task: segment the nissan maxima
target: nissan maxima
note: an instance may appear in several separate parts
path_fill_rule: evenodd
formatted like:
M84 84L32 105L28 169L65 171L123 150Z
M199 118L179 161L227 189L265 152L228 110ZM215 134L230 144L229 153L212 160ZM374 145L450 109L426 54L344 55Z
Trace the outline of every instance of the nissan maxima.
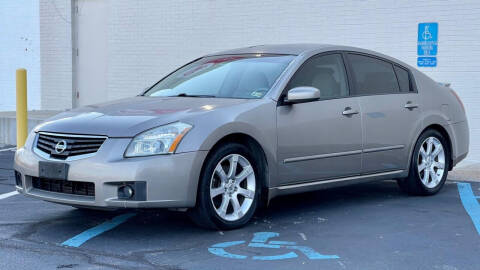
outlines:
M39 125L29 134L25 146L17 150L14 163L17 190L27 196L80 208L109 209L132 208L165 208L186 211L197 224L207 228L232 229L245 225L258 209L277 196L377 180L396 179L401 190L413 195L432 195L440 191L450 170L468 154L469 130L464 107L456 93L450 88L434 81L418 70L396 59L369 50L333 45L291 44L255 46L216 53L199 58L177 69L137 96L101 104L87 106L61 113Z

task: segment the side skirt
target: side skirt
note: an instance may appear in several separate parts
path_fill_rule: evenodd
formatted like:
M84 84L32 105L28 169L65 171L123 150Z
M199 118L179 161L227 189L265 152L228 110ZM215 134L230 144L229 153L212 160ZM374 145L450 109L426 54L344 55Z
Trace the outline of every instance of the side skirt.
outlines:
M378 173L340 178L316 181L294 184L278 186L278 187L269 188L269 199L279 196L298 193L313 191L324 189L349 185L354 184L364 183L373 181L386 180L391 179L398 178L404 175L404 170L396 170L394 171L382 172Z

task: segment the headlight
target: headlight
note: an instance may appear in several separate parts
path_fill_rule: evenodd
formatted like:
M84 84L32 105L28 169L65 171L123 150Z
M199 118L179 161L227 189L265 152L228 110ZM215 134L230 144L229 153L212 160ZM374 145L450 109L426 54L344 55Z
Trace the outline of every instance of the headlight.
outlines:
M125 157L131 157L146 156L162 154L169 154L174 153L183 136L193 127L191 125L179 122L174 123L162 126L143 132L133 138L128 147L125 153Z

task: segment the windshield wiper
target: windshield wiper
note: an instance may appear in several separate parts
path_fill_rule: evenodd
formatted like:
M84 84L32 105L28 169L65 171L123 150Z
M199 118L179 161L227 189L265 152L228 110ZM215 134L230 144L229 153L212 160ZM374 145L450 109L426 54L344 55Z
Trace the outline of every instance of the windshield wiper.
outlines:
M181 93L175 96L176 97L207 97L205 98L210 97L217 97L213 95L194 95L183 93Z

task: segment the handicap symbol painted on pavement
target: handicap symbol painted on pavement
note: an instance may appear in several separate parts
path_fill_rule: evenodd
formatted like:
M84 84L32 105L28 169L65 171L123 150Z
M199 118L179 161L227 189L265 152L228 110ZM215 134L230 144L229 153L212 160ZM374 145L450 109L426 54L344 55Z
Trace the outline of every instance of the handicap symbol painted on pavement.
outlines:
M319 253L310 247L297 245L296 242L282 241L272 241L266 242L271 238L278 237L280 233L272 232L256 232L247 247L257 248L286 249L287 252L271 256L252 256L252 260L278 260L289 259L298 257L298 253L303 254L308 258L312 260L331 259L337 259L340 257L336 255L324 255ZM215 255L227 258L236 259L247 259L248 256L239 254L231 253L225 250L228 248L247 243L244 241L232 241L230 242L226 242L215 244L208 249L209 252Z

